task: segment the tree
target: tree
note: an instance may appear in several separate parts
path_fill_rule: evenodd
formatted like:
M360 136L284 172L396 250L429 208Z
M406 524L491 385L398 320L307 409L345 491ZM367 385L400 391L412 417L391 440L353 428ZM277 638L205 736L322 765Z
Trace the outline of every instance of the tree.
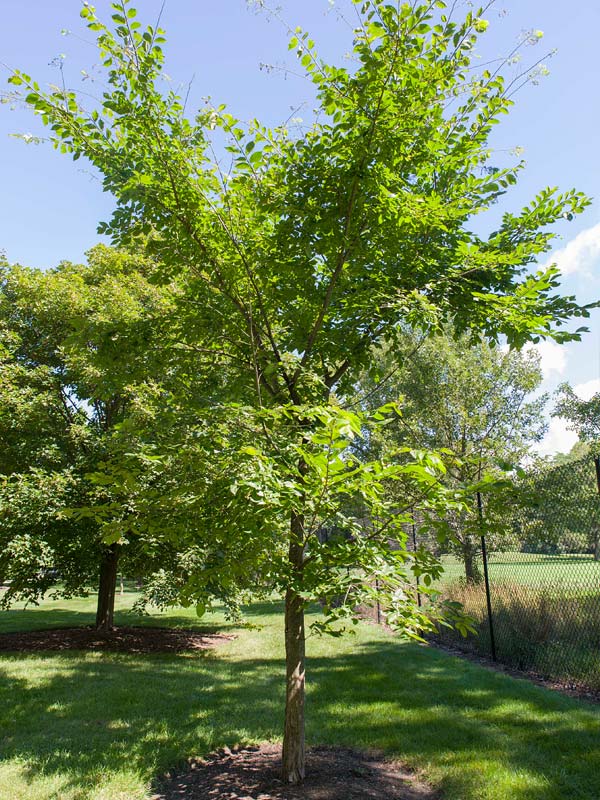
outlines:
M427 338L408 331L395 347L378 353L369 368L370 376L361 388L371 403L379 404L402 397L402 418L384 429L384 437L379 446L392 451L403 445L439 450L450 449L458 458L445 477L452 485L463 486L476 483L480 475L502 474L501 463L517 465L528 453L532 443L541 440L546 428L543 411L547 398L526 399L540 386L542 378L538 357L534 351L519 352L491 346L485 341L466 334L455 337L449 328L443 335ZM463 562L467 582L478 582L481 578L477 563L481 530L475 514L457 516L452 522L453 534L448 544ZM503 517L503 498L497 494L488 498L485 517L489 549L510 546L514 540L501 525L494 525L494 507L499 504L498 513ZM475 512L475 496L472 500Z
M558 466L580 460L587 457L591 458L591 448L589 443L579 440L571 447L568 453L557 452L551 457L550 464Z
M591 452L596 450L600 436L600 393L595 394L587 400L581 399L567 382L558 387L556 395L557 402L552 414L567 420L569 429L575 431L579 438L568 455L564 459L568 464L576 459L582 459L589 455L586 461L591 466L592 457ZM574 518L572 528L583 532L584 540L593 553L595 561L600 561L600 524L595 509L598 500L597 496L600 486L597 480L590 480L585 477L577 482L576 473L572 472L568 482L571 486L571 500L575 500L569 516Z
M556 395L556 405L551 415L564 418L568 423L568 428L578 434L580 441L592 444L596 444L600 439L600 393L595 394L587 400L582 400L568 383L563 383L558 389Z
M104 188L116 197L113 219L100 228L119 244L147 236L164 279L176 274L183 290L174 336L197 350L197 370L211 371L224 362L236 377L220 398L217 420L230 433L247 424L254 442L235 454L221 442L231 474L221 474L236 507L224 506L237 524L239 515L258 558L254 577L276 582L285 595L287 691L283 757L283 779L295 783L304 776L305 605L355 558L365 578L385 569L389 575L407 556L405 536L396 530L397 550L390 546L387 532L393 521L374 476L395 477L391 467L378 463L359 465L348 454L349 441L369 421L340 407L377 344L394 341L403 322L438 330L451 318L458 331L471 330L497 341L502 334L513 347L546 335L562 342L580 336L557 329L563 321L589 314L571 298L556 294L558 269L529 270L551 246L550 224L583 211L589 201L579 192L544 189L520 214L505 214L498 229L485 239L468 228L468 219L490 207L516 180L521 165L490 174L488 138L493 125L510 109L514 87L495 72L473 70L473 47L487 25L479 10L456 20L441 1L395 7L376 0L357 4L359 23L354 35L352 68L322 63L308 34L296 31L289 43L316 92L319 115L304 134L292 137L284 126L269 130L255 121L246 126L221 107L204 107L192 122L185 117L185 103L173 92L162 94L163 31L141 26L129 2L113 3L112 27L104 24L87 4L81 13L96 37L108 84L96 106L85 110L76 92L59 88L48 93L21 71L11 75L12 85L25 87L27 102L51 129L55 147L90 160L103 176ZM315 520L338 513L363 502L387 520L368 535L351 535L328 550L318 548ZM437 494L440 458L421 454L416 462L397 467ZM422 614L397 592L398 620L410 629L426 623ZM212 131L226 135L231 164L224 167L212 154ZM313 551L326 554L330 569L317 570Z
M4 606L16 599L35 601L61 579L52 591L66 597L81 593L98 580L97 628L112 628L117 570L140 576L157 568L157 543L137 535L127 547L127 531L119 528L114 514L100 525L90 517L67 515L65 509L116 501L108 487L94 486L85 478L108 458L115 447L122 446L119 430L140 398L140 385L164 375L167 355L158 345L161 319L170 311L170 290L150 285L151 264L146 260L100 246L89 252L87 265L62 264L44 272L5 264L0 275L0 355L4 377L0 391L0 429L4 446L0 457L2 524L0 530L0 575L11 584L2 597ZM158 561L173 562L172 551L163 544Z
M566 553L579 552L592 552L595 561L600 561L600 512L596 471L591 456L584 456L576 459L566 460L562 459L555 463L542 463L530 469L520 482L519 503L515 504L521 523L520 534L524 543L524 549L534 552Z

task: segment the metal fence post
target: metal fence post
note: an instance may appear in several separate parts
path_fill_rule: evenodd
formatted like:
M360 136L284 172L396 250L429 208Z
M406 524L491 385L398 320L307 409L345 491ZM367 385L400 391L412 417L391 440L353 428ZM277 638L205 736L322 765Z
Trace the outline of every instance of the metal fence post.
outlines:
M416 539L416 528L414 518L414 510L413 508L412 521L412 531L413 547L413 551L416 555L417 546ZM421 603L420 584L419 577L417 574L416 579L417 597L418 607L421 608Z
M593 532L594 530L593 546L594 550L593 555L594 560L597 562L600 548L600 540L599 542L600 532L598 526L598 521L596 516L596 521L592 524L594 525ZM598 495L600 496L600 455L595 455L594 460L596 475L596 479Z
M478 512L481 529L481 542L485 585L488 619L490 635L491 656L493 661L497 661L493 620L489 578L487 556L487 552L485 538L483 531L483 508L481 494L478 490L477 495L477 502Z
M381 607L379 594L380 584L379 579L376 578L375 583L376 590L377 594L376 611L376 616L378 626L381 624Z

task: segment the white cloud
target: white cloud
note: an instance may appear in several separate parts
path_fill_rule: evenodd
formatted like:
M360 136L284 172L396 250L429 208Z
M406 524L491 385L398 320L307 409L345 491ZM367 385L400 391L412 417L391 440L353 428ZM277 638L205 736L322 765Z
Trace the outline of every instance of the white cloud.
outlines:
M524 346L524 350L536 350L540 355L543 378L547 379L554 373L561 375L565 372L567 361L566 348L562 345L558 344L551 340L542 341L537 344L528 343Z
M583 230L573 239L567 243L564 247L553 252L548 259L545 266L555 263L563 275L578 273L590 275L595 269L600 271L600 222L594 226Z
M573 386L574 393L583 400L589 400L592 396L600 391L600 379L593 379L583 383Z
M561 418L554 417L550 419L548 430L543 440L535 448L540 455L545 456L551 456L558 452L568 453L578 438L576 433L567 429L567 422Z

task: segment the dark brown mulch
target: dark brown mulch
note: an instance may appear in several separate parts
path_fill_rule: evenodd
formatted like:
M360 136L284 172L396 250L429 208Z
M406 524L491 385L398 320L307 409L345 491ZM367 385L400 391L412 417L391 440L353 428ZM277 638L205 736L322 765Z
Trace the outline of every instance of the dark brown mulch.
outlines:
M203 760L191 760L181 773L170 774L161 780L152 800L439 800L440 795L418 781L398 764L384 758L381 754L360 752L345 748L315 747L307 751L307 776L302 786L292 787L283 784L280 778L281 745L264 744L259 747L248 747L230 750L225 748Z
M200 650L213 648L233 638L233 636L220 633L158 627L136 627L122 626L114 629L107 633L97 631L90 627L51 629L43 631L20 632L0 634L0 651L34 652L42 651L87 650L101 650L143 654Z

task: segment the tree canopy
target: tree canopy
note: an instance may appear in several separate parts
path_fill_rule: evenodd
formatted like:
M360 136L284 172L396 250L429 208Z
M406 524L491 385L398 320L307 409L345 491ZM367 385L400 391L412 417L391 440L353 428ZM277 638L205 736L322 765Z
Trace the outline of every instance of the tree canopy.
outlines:
M580 398L569 384L565 383L559 387L556 398L556 403L552 416L560 416L568 422L568 428L576 432L581 441L597 446L600 439L600 393L596 393L587 400Z
M152 267L148 259L99 246L89 252L87 265L65 263L47 271L4 265L0 274L0 338L3 378L0 394L0 424L4 447L0 459L2 524L0 528L0 573L10 586L2 596L4 606L16 599L35 601L50 588L66 597L84 592L98 583L100 573L112 563L112 600L97 622L111 626L117 563L129 576L142 576L156 569L157 549L162 563L173 561L169 549L146 537L131 538L131 532L120 526L116 505L133 499L124 487L119 496L113 487L94 485L87 479L114 451L133 446L132 438L122 426L138 409L145 385L167 380L167 353L159 345L158 333L172 306L170 290L152 285L148 280ZM113 508L101 524L91 516L69 516L68 510L100 504ZM110 599L100 590L98 607Z

